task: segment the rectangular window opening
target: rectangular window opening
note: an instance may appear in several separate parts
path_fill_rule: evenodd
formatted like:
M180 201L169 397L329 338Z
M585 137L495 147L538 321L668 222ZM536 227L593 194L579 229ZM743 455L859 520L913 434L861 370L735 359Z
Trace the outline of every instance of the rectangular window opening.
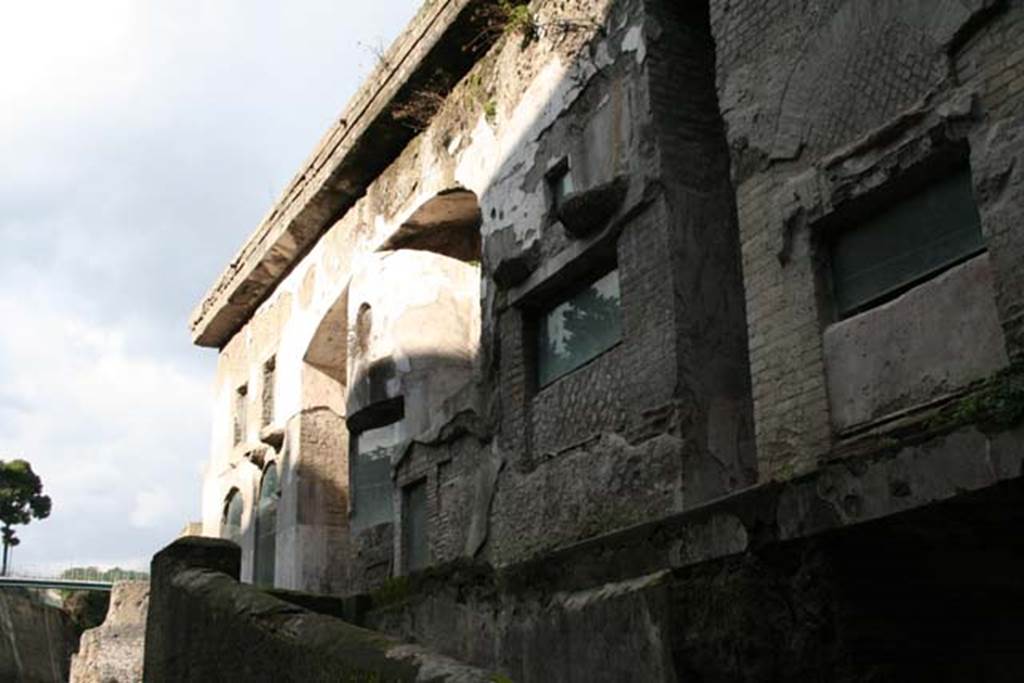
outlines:
M379 421L365 425L355 423L362 428L350 434L350 468L351 502L350 523L354 534L378 525L393 521L393 501L394 485L391 474L392 463L407 442L402 405L398 403L400 412L382 413Z
M575 189L568 158L564 158L547 173L545 177L550 199L550 206L553 214L557 213L563 204L566 197L573 193Z
M851 316L895 298L908 289L984 251L985 247L969 169L963 166L958 171L935 182L918 192L892 204L856 226L840 231L831 243L832 289L837 312L840 318Z
M537 381L539 387L543 387L589 362L619 343L622 337L620 281L618 269L612 269L541 312L536 321L536 337Z
M272 424L274 416L274 401L276 366L276 358L272 356L263 365L261 408L261 422L262 426L267 426Z
M427 490L427 482L425 479L403 488L403 526L402 531L404 564L407 573L423 569L429 565L429 544L427 527L428 523Z
M246 436L247 420L247 416L246 412L247 406L247 385L243 385L236 389L235 395L234 416L234 426L233 443L237 445L243 442Z

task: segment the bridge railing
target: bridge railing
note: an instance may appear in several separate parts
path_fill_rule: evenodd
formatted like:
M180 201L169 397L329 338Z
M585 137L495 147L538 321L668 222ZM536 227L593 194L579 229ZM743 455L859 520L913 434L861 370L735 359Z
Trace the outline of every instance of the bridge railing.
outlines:
M45 590L50 589L80 591L90 591L109 592L113 585L113 581L99 581L64 579L31 578L6 576L0 578L0 588L25 588Z
M13 585L40 586L44 584L48 586L63 587L74 585L99 586L109 586L118 581L125 580L148 580L148 573L117 568L105 569L90 567L73 566L65 569L47 569L36 567L17 567L8 572L7 576L0 577L0 585Z

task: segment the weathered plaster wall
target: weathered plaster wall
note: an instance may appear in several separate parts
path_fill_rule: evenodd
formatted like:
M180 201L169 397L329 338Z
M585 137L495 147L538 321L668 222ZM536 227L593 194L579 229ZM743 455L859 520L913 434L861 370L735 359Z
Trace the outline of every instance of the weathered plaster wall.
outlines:
M1021 597L1016 544L993 550L993 539L1016 538L1021 496L1021 359L1024 330L1021 223L1024 218L1024 0L854 0L680 3L667 0L536 0L528 6L529 25L507 30L442 101L431 91L400 115L417 133L343 216L339 216L221 351L211 463L204 491L204 529L215 533L225 494L234 486L244 493L241 576L251 575L252 508L263 464L275 459L283 467L275 585L352 596L347 617L522 680L910 680L923 672L933 680L1012 679L1024 667L1010 647L1019 617L1001 612L1002 596ZM832 302L827 251L831 235L956 165L968 165L988 250L876 308L839 320ZM225 628L222 639L190 643L204 672L224 673L215 646L245 654L237 669L253 676L268 654L251 646L266 637L276 666L300 673L336 644L315 634L324 624L221 577L191 570L175 572L169 628L200 612ZM534 332L541 313L573 288L613 266L620 272L622 341L576 370L538 387ZM348 438L399 395L404 399L403 440L392 461L393 520L350 534ZM408 574L403 491L424 485L430 569ZM232 415L236 389L244 383L250 400L244 438L233 444ZM547 177L567 162L575 189L556 208ZM272 419L260 420L265 362L275 357ZM308 633L309 643L284 642L285 633Z
M951 390L992 375L1008 363L992 288L988 254L982 254L907 292L895 300L852 318L834 323L825 329L823 339L832 420L837 430L849 428L928 401Z
M507 32L435 109L406 112L418 134L299 261L220 353L211 462L204 490L204 531L215 535L225 495L236 486L245 498L242 577L251 576L252 509L262 464L276 458L283 465L277 585L343 593L367 590L404 571L402 488L425 480L431 564L469 557L501 566L543 556L616 530L678 514L759 482L793 477L862 446L845 430L899 423L894 410L930 420L920 409L999 369L1020 354L1024 314L1019 232L1024 141L1019 80L1023 7L1021 1L867 2L709 2L710 12L661 0L538 0L529 6L534 34ZM828 234L902 186L951 161L969 164L989 253L877 309L837 322L831 306L825 250ZM621 280L622 341L607 352L544 387L537 387L534 330L539 313L577 283L615 265ZM405 399L407 445L394 457L394 520L354 539L348 534L350 420L399 395ZM438 254L438 245L398 248L453 188L476 198L482 247L479 259ZM568 160L575 191L556 210L545 177ZM236 388L248 384L246 438L233 445L232 418ZM275 358L274 406L269 425L261 421L263 366ZM729 523L706 532L724 553L747 542ZM928 323L950 327L952 344L918 334ZM367 339L358 341L363 306L373 311ZM948 318L969 305L972 316L949 326ZM888 340L901 334L914 341L896 349ZM932 382L919 369L943 366ZM985 336L978 354L970 335Z
M646 55L641 3L593 2L579 2L570 7L540 2L535 9L538 26L549 26L533 41L509 35L455 90L428 126L368 189L366 195L329 230L222 351L218 374L213 451L204 504L205 533L215 534L224 497L233 485L244 491L249 508L258 488L259 463L273 458L274 448L259 443L314 401L338 411L336 396L348 395L348 413L359 404L351 356L335 321L351 329L360 305L366 302L386 315L389 301L429 299L431 277L444 273L454 295L481 297L483 318L477 323L464 303L443 306L459 315L466 336L450 343L458 360L443 373L432 372L430 382L441 388L427 397L407 397L407 409L423 413L412 430L425 433L442 425L462 399L452 399L474 368L477 380L512 371L527 348L521 345L496 365L497 312L515 317L548 289L611 253L630 213L640 215L618 248L626 299L627 352L617 350L538 397L531 430L538 445L528 450L504 449L524 462L595 438L602 432L631 431L640 440L658 434L662 413L672 413L677 373L672 343L674 312L656 302L663 296L671 299L673 281L665 203L647 198L660 173L649 153L655 140L645 128L651 106L643 77ZM484 277L478 285L471 266L458 265L423 252L375 253L401 225L440 191L462 186L477 193L483 221ZM572 237L548 211L543 174L568 152L580 195L603 196L611 185L619 203L596 223L594 235ZM259 425L262 366L271 355L275 358L274 418L270 426ZM245 440L231 446L231 419L235 389L247 382L250 401ZM545 256L524 265L517 287L497 275L504 264L536 251ZM515 407L501 399L502 439L515 439ZM485 390L468 405L482 417L498 407ZM385 334L381 353L409 357L421 351L402 352L403 341ZM345 470L343 447L324 455L313 446L313 460L331 459L335 471ZM305 457L301 446L290 451L287 468L298 468ZM338 339L337 362L331 367L324 339ZM629 467L629 454L609 454L611 468ZM412 324L404 334L422 346L430 341ZM588 525L572 530L566 538L580 538L601 526ZM431 260L430 277L411 278L409 274ZM278 564L298 561L279 544ZM286 473L282 501L296 494ZM672 468L679 455L663 451L664 467ZM595 475L584 486L596 492L605 480ZM613 392L618 372L628 389ZM324 370L348 366L344 378ZM403 266L389 278L389 260ZM360 282L372 282L369 294L360 294ZM560 22L562 16L600 18ZM667 249L650 249L651 240L665 244ZM604 518L612 527L627 518ZM345 316L335 313L345 297Z
M371 253L353 274L349 287L349 320L355 321L362 307L369 306L366 339L356 341L355 346L364 348L349 354L347 413L353 415L377 402L402 396L405 404L404 426L408 431L407 438L412 438L429 429L434 422L431 413L439 410L445 401L473 379L480 334L479 297L479 266L420 249ZM375 378L371 369L376 367L388 370ZM353 325L353 334L360 335L358 327Z

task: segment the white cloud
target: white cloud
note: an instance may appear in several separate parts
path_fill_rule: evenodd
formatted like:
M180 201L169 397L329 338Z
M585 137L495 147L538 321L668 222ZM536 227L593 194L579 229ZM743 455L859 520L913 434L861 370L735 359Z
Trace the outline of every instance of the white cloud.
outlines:
M179 0L159 2L132 0L0 0L0 291L0 458L25 457L34 464L55 504L51 518L22 527L14 563L48 565L142 563L199 512L201 467L208 455L210 400L214 353L190 347L186 325L188 313L296 171L374 60L364 46L396 34L420 0L383 0L373 4L315 0Z
M169 493L165 490L148 489L137 493L135 497L135 504L130 517L132 525L141 528L148 528L155 527L175 512L174 501Z
M52 517L23 528L21 552L31 558L42 557L56 549L74 558L93 554L91 550L117 546L109 536L125 523L155 532L149 546L139 549L140 557L155 550L191 518L198 516L199 482L195 469L205 457L209 414L208 379L196 370L182 369L161 358L131 353L125 349L132 330L93 324L49 297L42 281L21 282L19 295L0 289L0 319L5 321L5 332L0 338L0 357L3 361L5 392L21 400L21 409L0 415L0 457L24 457L32 462L54 503ZM41 545L62 536L62 548Z

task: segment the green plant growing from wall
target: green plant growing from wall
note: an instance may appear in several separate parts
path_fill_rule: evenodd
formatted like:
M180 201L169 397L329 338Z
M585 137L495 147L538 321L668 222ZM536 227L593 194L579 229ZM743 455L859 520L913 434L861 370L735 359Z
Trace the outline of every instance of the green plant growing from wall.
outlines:
M9 461L0 461L0 526L2 532L3 554L0 575L6 575L8 568L9 550L20 543L13 528L17 525L26 525L33 519L43 519L49 516L51 509L51 501L49 497L42 494L42 482L38 475L34 473L29 462L17 459Z
M538 25L534 15L527 5L513 2L509 0L500 0L499 9L504 16L505 31L518 34L526 40L530 40L537 37Z

